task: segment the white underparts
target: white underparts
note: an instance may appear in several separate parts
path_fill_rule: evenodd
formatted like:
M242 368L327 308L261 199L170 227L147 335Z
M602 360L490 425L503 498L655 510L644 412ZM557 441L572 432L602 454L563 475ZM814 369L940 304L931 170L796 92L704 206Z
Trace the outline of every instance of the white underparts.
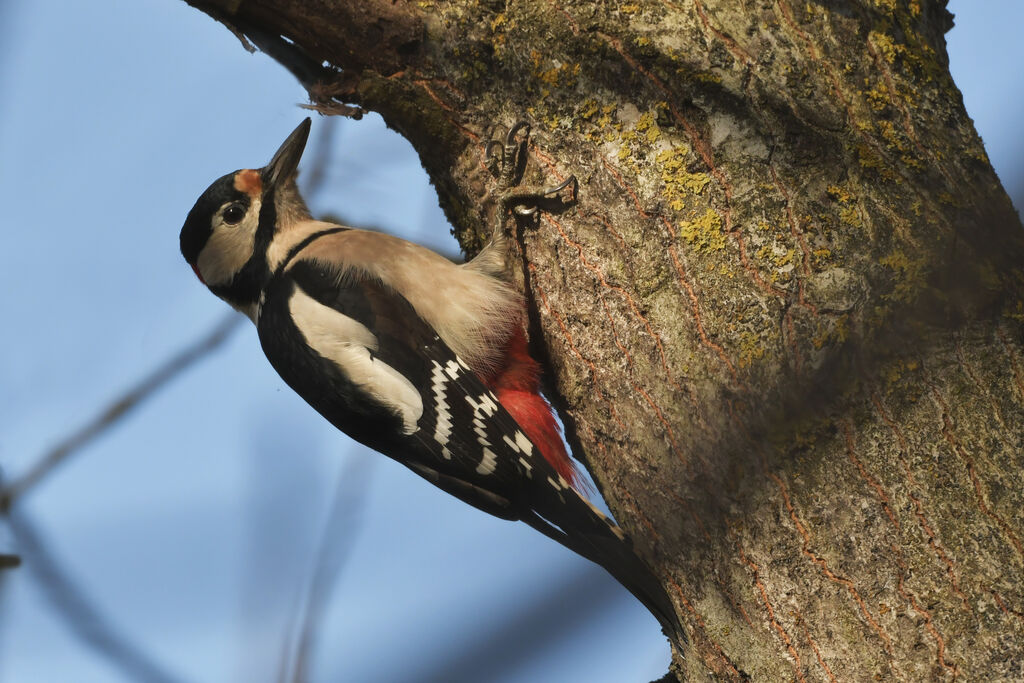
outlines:
M423 409L421 396L412 383L399 372L372 354L379 347L375 335L361 323L313 299L296 286L289 302L290 314L307 345L321 356L333 362L346 377L376 401L386 406L403 420L403 433L408 435L416 431Z
M511 284L494 275L500 270L502 251L494 246L482 257L460 266L424 247L386 234L356 229L350 229L313 240L291 262L314 261L342 270L349 270L385 283L407 299L418 314L460 358L477 372L485 375L501 366L503 347L511 334L521 323L524 308L521 296ZM332 225L310 221L291 226L288 233L276 238L267 254L272 269L291 248L305 237Z

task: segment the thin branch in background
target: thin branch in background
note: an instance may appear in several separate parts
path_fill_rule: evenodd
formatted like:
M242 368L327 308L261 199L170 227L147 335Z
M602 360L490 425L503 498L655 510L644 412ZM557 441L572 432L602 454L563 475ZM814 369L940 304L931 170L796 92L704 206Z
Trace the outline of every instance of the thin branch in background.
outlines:
M322 624L323 616L330 603L331 593L354 546L360 527L356 522L360 512L365 506L365 494L368 489L371 469L365 459L354 460L350 458L339 474L317 554L314 560L304 603L297 607L302 619L292 657L290 642L286 642L282 662L280 681L295 683L305 683L308 679L310 667L316 644L316 636ZM295 662L289 667L288 661Z
M29 573L38 583L44 595L69 627L73 634L123 673L128 680L150 683L177 683L179 679L165 672L162 667L145 655L122 634L117 632L109 622L60 568L59 562L51 554L41 536L26 516L18 511L8 510L7 519L14 538L24 556Z
M20 566L22 561L20 556L11 554L0 554L0 570L15 568Z
M232 313L214 326L211 331L186 347L159 366L137 384L111 403L87 424L64 439L43 456L23 475L0 490L0 512L9 510L15 501L71 456L115 425L130 412L187 369L222 345L238 327L244 318L236 313Z
M417 680L427 683L447 683L453 681L484 681L499 677L507 678L520 666L536 660L544 651L557 646L559 642L577 633L587 623L592 621L626 593L598 566L586 563L569 572L553 574L543 588L519 604L514 612L506 612L497 617L481 619L480 629L473 635L468 635L452 641L452 648L439 652L436 661L418 663ZM484 607L480 615L490 614ZM501 605L508 605L508 600L502 600Z

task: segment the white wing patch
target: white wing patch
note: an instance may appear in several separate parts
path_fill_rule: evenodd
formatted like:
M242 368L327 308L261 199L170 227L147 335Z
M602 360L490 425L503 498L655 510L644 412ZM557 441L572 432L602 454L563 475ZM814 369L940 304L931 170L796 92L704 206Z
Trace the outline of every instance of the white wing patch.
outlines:
M370 353L378 348L377 338L370 330L357 321L313 299L297 287L288 302L292 319L309 347L325 358L333 362L351 381L376 400L394 411L403 420L403 434L414 433L423 411L422 398L412 383L399 372Z
M435 441L441 446L442 455L447 459L451 459L451 454L447 446L450 438L452 427L450 406L447 402L446 386L448 381L447 377L453 380L457 377L459 367L456 362L450 361L443 367L437 361L433 361L433 368L431 379L436 411L436 426L434 436Z
M473 423L478 442L482 448L482 459L475 472L485 475L493 473L496 465L496 456L490 448L491 444L487 437L485 419L494 415L498 409L496 399L491 392L487 392L475 398L471 396L465 396L466 401L473 409Z

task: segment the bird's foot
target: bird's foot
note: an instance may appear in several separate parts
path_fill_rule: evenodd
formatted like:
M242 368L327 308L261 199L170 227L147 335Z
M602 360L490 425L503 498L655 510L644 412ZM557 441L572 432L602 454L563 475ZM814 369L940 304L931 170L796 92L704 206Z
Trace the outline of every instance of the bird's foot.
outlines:
M556 200L563 204L569 204L576 201L578 190L578 181L573 174L554 187L541 187L519 186L526 164L526 150L530 129L530 124L522 120L511 127L503 140L491 140L487 145L485 152L485 162L498 181L498 207L497 218L499 226L503 224L504 218L510 210L516 215L526 217L533 216L542 204ZM567 190L566 197L562 194Z

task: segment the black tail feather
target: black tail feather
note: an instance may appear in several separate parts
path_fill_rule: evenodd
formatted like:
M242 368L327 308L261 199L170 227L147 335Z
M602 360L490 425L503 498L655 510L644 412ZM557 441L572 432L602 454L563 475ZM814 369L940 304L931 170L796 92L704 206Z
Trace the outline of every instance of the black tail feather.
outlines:
M628 538L620 538L614 531L611 521L595 519L594 530L590 532L568 534L536 514L522 518L527 524L585 558L602 567L646 607L658 621L667 637L682 652L687 640L685 632L669 596L655 575L634 552Z

